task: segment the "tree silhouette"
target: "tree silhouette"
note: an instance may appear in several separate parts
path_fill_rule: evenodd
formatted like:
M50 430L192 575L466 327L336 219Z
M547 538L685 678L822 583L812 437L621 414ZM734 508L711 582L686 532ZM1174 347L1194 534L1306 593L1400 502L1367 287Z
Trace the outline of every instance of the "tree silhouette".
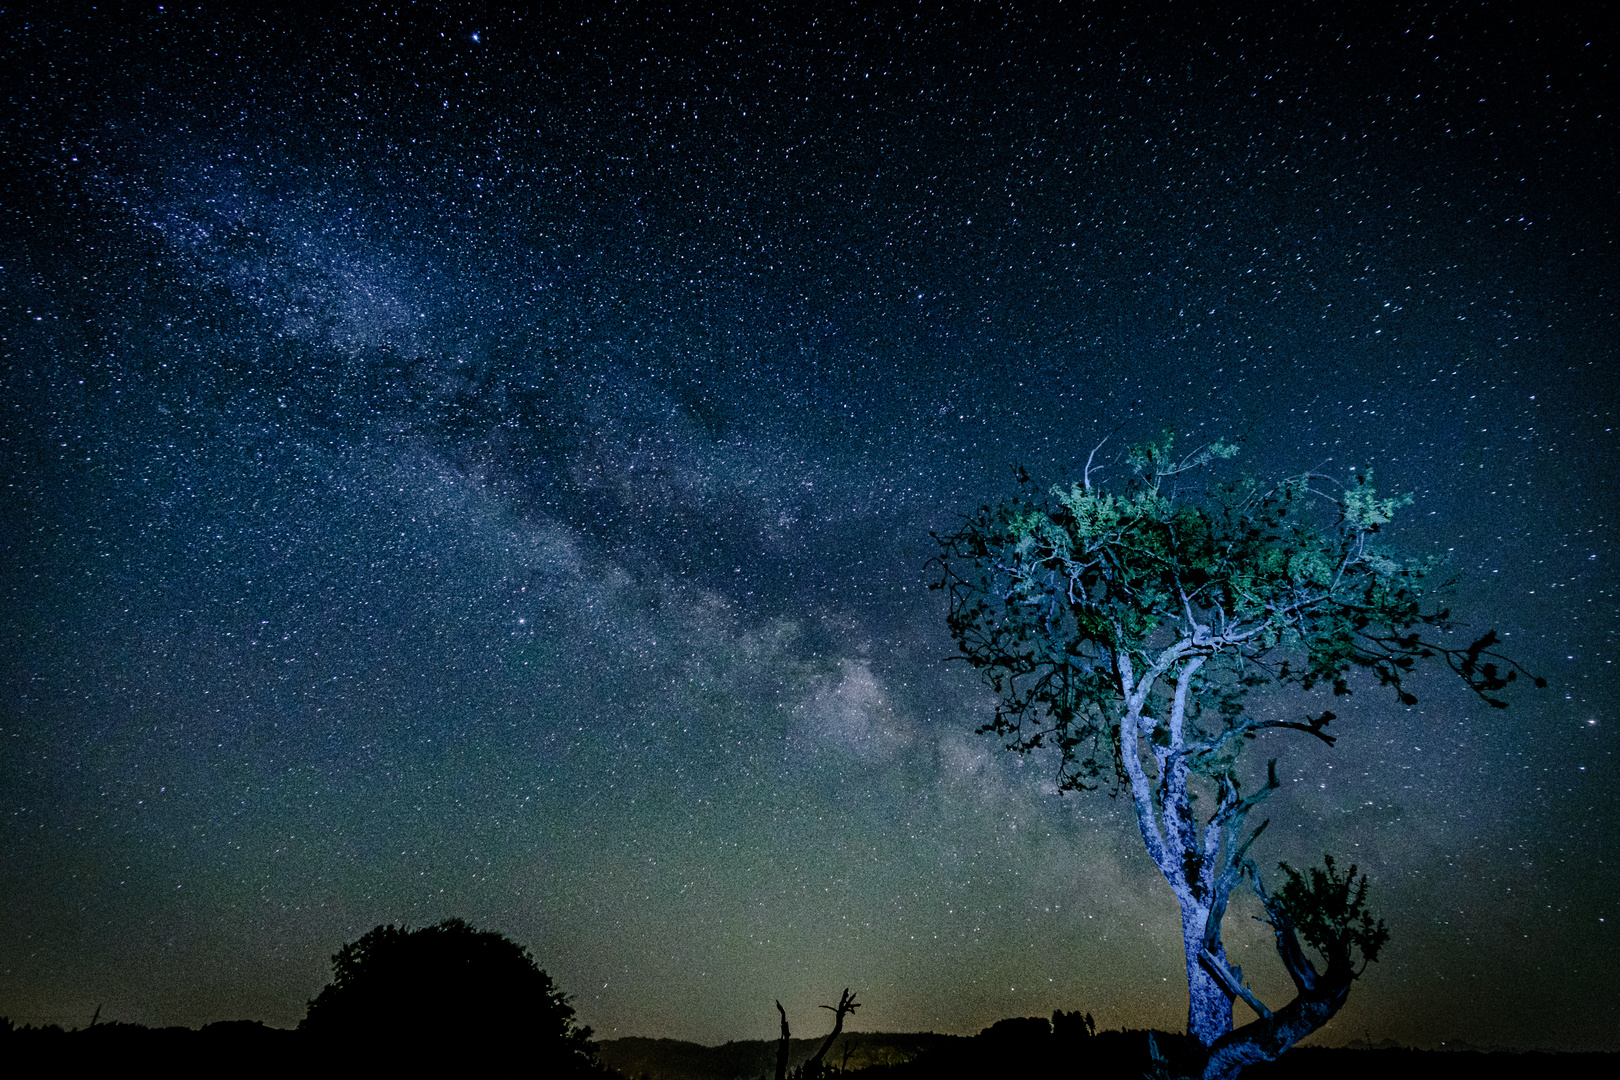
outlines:
M830 1070L824 1063L823 1059L842 1031L845 1017L861 1006L847 987L836 1006L824 1005L819 1007L835 1012L835 1022L832 1031L828 1034L810 1059L790 1072L787 1065L789 1055L791 1034L785 1010L778 999L775 1006L780 1014L780 1032L776 1062L776 1080L818 1080L830 1074Z
M835 1023L833 1028L804 1068L804 1076L811 1079L824 1073L823 1060L826 1054L842 1031L845 1017L860 1007L851 991L846 988L836 1006L823 1005L819 1007L835 1012Z
M576 1024L574 1011L547 973L540 969L526 949L498 933L476 930L459 919L412 931L404 927L379 926L333 955L333 980L310 1004L300 1029L360 1051L396 1058L421 1054L482 1052L519 1056L546 1074L568 1077L593 1071L591 1029Z
M1177 459L1168 435L1127 455L1132 474L1115 493L1093 483L1095 449L1077 485L1053 487L1050 501L1015 498L981 510L952 535L938 539L949 626L963 658L979 670L1000 699L993 719L983 727L1017 753L1055 747L1063 790L1110 787L1130 795L1147 853L1179 901L1189 994L1188 1032L1214 1054L1206 1076L1231 1076L1248 1061L1274 1057L1331 1016L1385 936L1363 907L1365 886L1338 880L1332 866L1290 878L1272 897L1248 852L1269 822L1249 827L1249 815L1279 786L1273 758L1255 791L1244 793L1240 761L1257 736L1267 730L1299 731L1332 746L1331 713L1289 715L1290 697L1258 715L1245 708L1251 692L1324 688L1346 695L1353 671L1367 672L1408 706L1416 701L1402 680L1422 660L1442 660L1488 703L1518 675L1517 665L1492 653L1493 633L1460 650L1424 641L1422 632L1450 627L1449 611L1431 607L1433 566L1401 561L1376 546L1375 537L1410 498L1379 498L1366 472L1340 483L1309 473L1266 488L1254 483L1194 488L1186 479L1236 449L1216 442ZM1246 877L1261 896L1300 997L1275 1014L1258 1001L1225 956L1220 927L1232 892ZM1231 1031L1235 997L1255 1008L1261 1024ZM1301 933L1327 960L1327 973L1318 976L1298 941Z

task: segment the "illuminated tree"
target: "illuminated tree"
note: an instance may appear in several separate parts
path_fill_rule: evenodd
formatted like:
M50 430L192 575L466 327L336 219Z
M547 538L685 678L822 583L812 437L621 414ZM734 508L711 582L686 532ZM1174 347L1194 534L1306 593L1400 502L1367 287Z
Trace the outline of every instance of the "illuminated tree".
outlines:
M1097 469L1089 459L1079 484L1052 488L1049 499L1015 498L981 510L952 535L938 539L950 630L964 658L980 671L999 699L994 718L982 728L1020 754L1046 747L1058 750L1060 787L1072 791L1107 786L1130 795L1146 850L1180 904L1189 995L1188 1032L1210 1051L1210 1076L1230 1076L1249 1061L1272 1058L1332 1016L1387 935L1365 910L1365 880L1337 876L1332 864L1301 874L1284 867L1284 888L1269 894L1249 851L1269 822L1249 826L1250 815L1278 786L1273 758L1262 781L1245 794L1239 768L1243 752L1266 729L1296 730L1331 745L1334 714L1251 713L1249 694L1321 687L1349 695L1354 671L1368 672L1406 704L1415 702L1402 680L1422 660L1443 660L1488 702L1517 675L1516 665L1493 663L1493 633L1460 650L1423 641L1421 631L1449 627L1449 612L1427 607L1433 566L1398 560L1375 545L1375 536L1410 499L1378 497L1366 472L1328 491L1329 478L1306 474L1277 484L1189 485L1193 474L1237 451L1218 442L1176 459L1169 435L1127 455L1132 476L1112 492L1093 482ZM1299 992L1295 1001L1274 1013L1256 1000L1224 953L1221 925L1232 891L1246 878L1258 892L1276 932L1278 951ZM1241 996L1260 1018L1233 1032L1231 1003ZM1300 937L1321 955L1327 970L1318 973L1301 946Z

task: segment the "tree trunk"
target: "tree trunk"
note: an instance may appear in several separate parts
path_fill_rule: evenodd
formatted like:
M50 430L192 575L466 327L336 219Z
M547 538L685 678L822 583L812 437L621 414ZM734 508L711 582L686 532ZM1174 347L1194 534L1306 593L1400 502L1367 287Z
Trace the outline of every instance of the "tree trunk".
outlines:
M1219 1039L1231 1032L1233 1020L1233 1001L1228 992L1198 958L1204 948L1207 914L1196 910L1183 913L1183 935L1189 996L1187 1031L1206 1048L1213 1046ZM1216 938L1216 954L1224 958L1224 949Z
M781 1021L776 1067L775 1080L786 1080L790 1043L790 1028L785 1012L778 999L775 1003L780 1015Z
M1209 1047L1232 1030L1233 1016L1233 1004L1223 988L1194 956L1188 955L1187 972L1189 992L1188 1032L1204 1046ZM1189 950L1196 946L1188 945Z
M1362 949L1367 962L1374 959L1385 935L1380 921L1376 930L1370 927L1358 895L1347 911L1340 911L1348 894L1322 896L1321 878L1313 873L1314 892L1295 897L1293 902L1310 904L1332 921L1330 940L1313 942L1327 961L1326 971L1319 973L1302 948L1293 913L1278 897L1267 895L1256 878L1255 885L1268 912L1275 934L1278 954L1296 986L1296 996L1289 1004L1274 1012L1266 1011L1257 1019L1219 1038L1209 1049L1202 1080L1234 1080L1246 1066L1275 1059L1302 1038L1321 1027L1337 1013L1347 999L1350 986L1358 976L1352 949ZM1230 971L1234 992L1241 989L1241 974L1220 961L1220 967ZM1328 882L1348 889L1349 883L1336 881L1331 858L1327 860Z
M1228 1033L1211 1046L1202 1080L1234 1080L1245 1067L1264 1061L1273 1061L1299 1040L1324 1025L1345 1004L1353 977L1347 969L1328 972L1316 987L1302 992L1289 1004L1268 1017L1260 1018Z

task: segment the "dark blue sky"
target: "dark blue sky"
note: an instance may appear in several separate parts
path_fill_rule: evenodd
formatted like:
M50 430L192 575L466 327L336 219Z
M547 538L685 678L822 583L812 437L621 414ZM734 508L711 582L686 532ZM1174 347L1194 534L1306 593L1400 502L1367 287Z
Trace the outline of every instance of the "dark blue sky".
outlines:
M1413 555L1446 555L1463 577L1452 608L1552 684L1488 715L1458 684L1428 678L1413 710L1364 688L1344 707L1335 749L1277 739L1284 785L1262 860L1342 853L1366 870L1392 942L1321 1039L1615 1049L1615 595L1617 178L1613 46L1590 18L1539 6L1421 6L1389 18L1294 9L1247 19L1152 3L1051 15L895 7L678 16L627 5L563 5L522 17L473 6L247 16L210 4L7 13L0 136L0 633L0 1013L19 1021L198 1023L245 1016L291 1026L328 977L330 953L378 923L461 917L526 943L602 1037L769 1038L778 997L804 1030L845 985L861 992L863 1029L973 1031L999 1017L1085 1008L1105 1026L1180 1026L1186 1003L1175 909L1120 804L1053 791L1051 762L1015 759L975 732L991 702L951 653L927 561L958 514L1010 491L1016 463L1045 484L1071 478L1102 436L1238 440L1237 469L1266 475L1365 468L1415 500L1387 537ZM1254 923L1234 916L1226 939L1266 998L1286 981Z

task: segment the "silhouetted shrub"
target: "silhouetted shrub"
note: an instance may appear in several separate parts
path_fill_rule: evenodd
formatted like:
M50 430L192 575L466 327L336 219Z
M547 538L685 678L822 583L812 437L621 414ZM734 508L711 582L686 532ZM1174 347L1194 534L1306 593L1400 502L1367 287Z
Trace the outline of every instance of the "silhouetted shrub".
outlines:
M334 980L311 1002L300 1029L327 1041L339 1052L373 1058L417 1060L442 1056L522 1059L526 1071L556 1077L595 1072L589 1028L578 1026L566 998L523 947L497 933L476 930L457 918L418 931L380 925L333 956Z
M1051 1034L1051 1023L1044 1017L1019 1017L999 1020L981 1031L979 1038L995 1048L1042 1046Z

